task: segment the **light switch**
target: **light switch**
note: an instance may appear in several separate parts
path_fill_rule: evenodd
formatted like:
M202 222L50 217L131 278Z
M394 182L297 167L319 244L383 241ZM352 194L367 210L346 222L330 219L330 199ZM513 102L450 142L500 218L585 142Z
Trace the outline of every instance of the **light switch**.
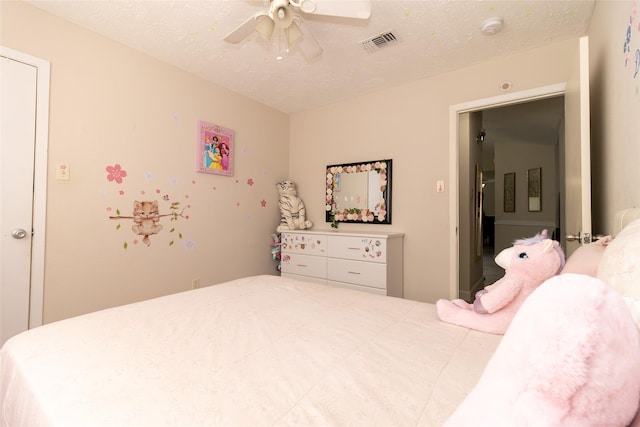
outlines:
M440 193L445 191L445 185L444 180L438 180L436 184L436 190L439 194Z
M70 178L70 174L69 165L67 164L57 164L56 171L56 178L57 180L61 180L68 181Z

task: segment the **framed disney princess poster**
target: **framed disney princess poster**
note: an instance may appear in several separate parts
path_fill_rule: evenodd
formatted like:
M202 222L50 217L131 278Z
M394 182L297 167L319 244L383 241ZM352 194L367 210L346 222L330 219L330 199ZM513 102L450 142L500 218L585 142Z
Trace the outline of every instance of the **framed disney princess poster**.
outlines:
M207 173L229 176L233 176L234 137L234 131L220 126L202 121L198 121L198 128L197 163L197 171Z

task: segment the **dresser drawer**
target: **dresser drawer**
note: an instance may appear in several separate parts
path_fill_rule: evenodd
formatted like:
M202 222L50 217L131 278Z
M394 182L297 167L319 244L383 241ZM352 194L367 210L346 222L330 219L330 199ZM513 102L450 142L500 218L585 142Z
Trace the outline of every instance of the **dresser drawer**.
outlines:
M335 281L355 284L377 288L386 289L386 273L387 269L385 264L329 258L327 266L327 278L331 281Z
M386 239L371 237L341 236L328 236L328 256L334 258L341 258L381 263L385 263L387 258Z
M313 255L326 255L327 251L327 236L314 234L292 233L283 232L281 235L281 251L289 253L297 253Z
M326 278L327 272L327 258L317 256L292 253L283 253L281 257L281 272L284 273L300 275L321 278Z

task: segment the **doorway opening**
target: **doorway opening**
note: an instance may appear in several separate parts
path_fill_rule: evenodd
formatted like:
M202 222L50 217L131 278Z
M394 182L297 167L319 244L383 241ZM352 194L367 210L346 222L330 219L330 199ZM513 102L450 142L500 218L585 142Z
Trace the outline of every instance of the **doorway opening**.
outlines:
M564 96L557 96L501 107L482 110L482 139L481 143L483 179L482 188L483 193L482 222L484 287L503 277L504 270L495 264L494 258L503 249L510 246L514 239L532 236L543 229L547 229L548 235L555 240L559 240L560 216L559 195L563 164L560 159L564 117ZM546 185L538 191L544 191L536 201L545 199L547 203L532 204L534 199L527 196L530 175L543 171ZM505 198L508 192L504 182L508 179L515 179L515 204Z
M528 206L518 204L516 210L523 214L523 218L496 219L496 206L503 208L504 195L502 193L505 169L486 166L481 168L482 183L483 190L480 199L493 204L495 212L486 212L483 206L481 226L493 223L492 233L478 233L478 226L467 221L475 221L477 216L469 215L469 206L476 208L473 203L463 207L464 201L460 196L474 193L467 179L462 179L463 175L467 176L474 172L469 171L469 145L477 143L479 135L469 134L466 144L462 142L461 119L464 114L471 113L488 116L482 119L484 136L481 143L489 145L491 123L504 125L503 116L510 114L518 117L522 115L522 109L538 107L548 108L543 105L550 102L560 103L561 122L564 118L563 97L565 90L565 84L553 85L452 106L450 110L450 148L452 193L450 200L450 209L457 217L452 223L451 259L453 260L450 271L450 296L472 301L474 294L485 286L484 267L483 262L493 266L493 257L502 249L511 245L513 239L508 237L510 233L517 233L520 228L535 230L532 234L527 231L515 238L525 237L539 232L541 226L548 229L550 235L555 232L560 221L555 219L559 214L559 208L547 209L546 214L552 213L551 219L527 219ZM557 124L556 136L553 142L556 154L551 167L547 164L545 170L556 176L555 188L549 188L548 196L558 199L555 194L562 185L562 173L557 172L563 163L563 122ZM526 175L521 172L516 175L516 185L518 176L522 184L515 189L524 188L522 199L526 201ZM492 272L492 276L487 278L487 284L502 277L504 271L500 269ZM474 236L480 236L482 252L478 254ZM497 229L498 226L508 226L509 232L505 233ZM495 127L494 138L502 131ZM487 148L487 157L491 158L490 150ZM496 194L496 187L499 187L500 194ZM504 161L502 166L512 164ZM473 278L472 269L476 272ZM482 164L485 160L477 160Z

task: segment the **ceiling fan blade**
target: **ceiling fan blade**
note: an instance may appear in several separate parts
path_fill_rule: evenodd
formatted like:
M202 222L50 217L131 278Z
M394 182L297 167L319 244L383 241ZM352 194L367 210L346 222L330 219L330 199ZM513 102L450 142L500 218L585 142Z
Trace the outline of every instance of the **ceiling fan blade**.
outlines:
M308 28L304 23L303 20L296 16L294 21L298 26L303 35L301 39L296 42L296 47L300 49L304 57L308 60L316 58L322 54L323 50L317 40L313 35Z
M239 43L252 34L255 29L258 22L258 17L265 15L265 14L261 12L251 17L239 26L226 36L225 36L223 40L230 43L235 44Z
M311 13L317 15L324 15L342 17L361 19L369 19L371 12L371 0L306 0L307 2L311 1L316 4L315 11Z

